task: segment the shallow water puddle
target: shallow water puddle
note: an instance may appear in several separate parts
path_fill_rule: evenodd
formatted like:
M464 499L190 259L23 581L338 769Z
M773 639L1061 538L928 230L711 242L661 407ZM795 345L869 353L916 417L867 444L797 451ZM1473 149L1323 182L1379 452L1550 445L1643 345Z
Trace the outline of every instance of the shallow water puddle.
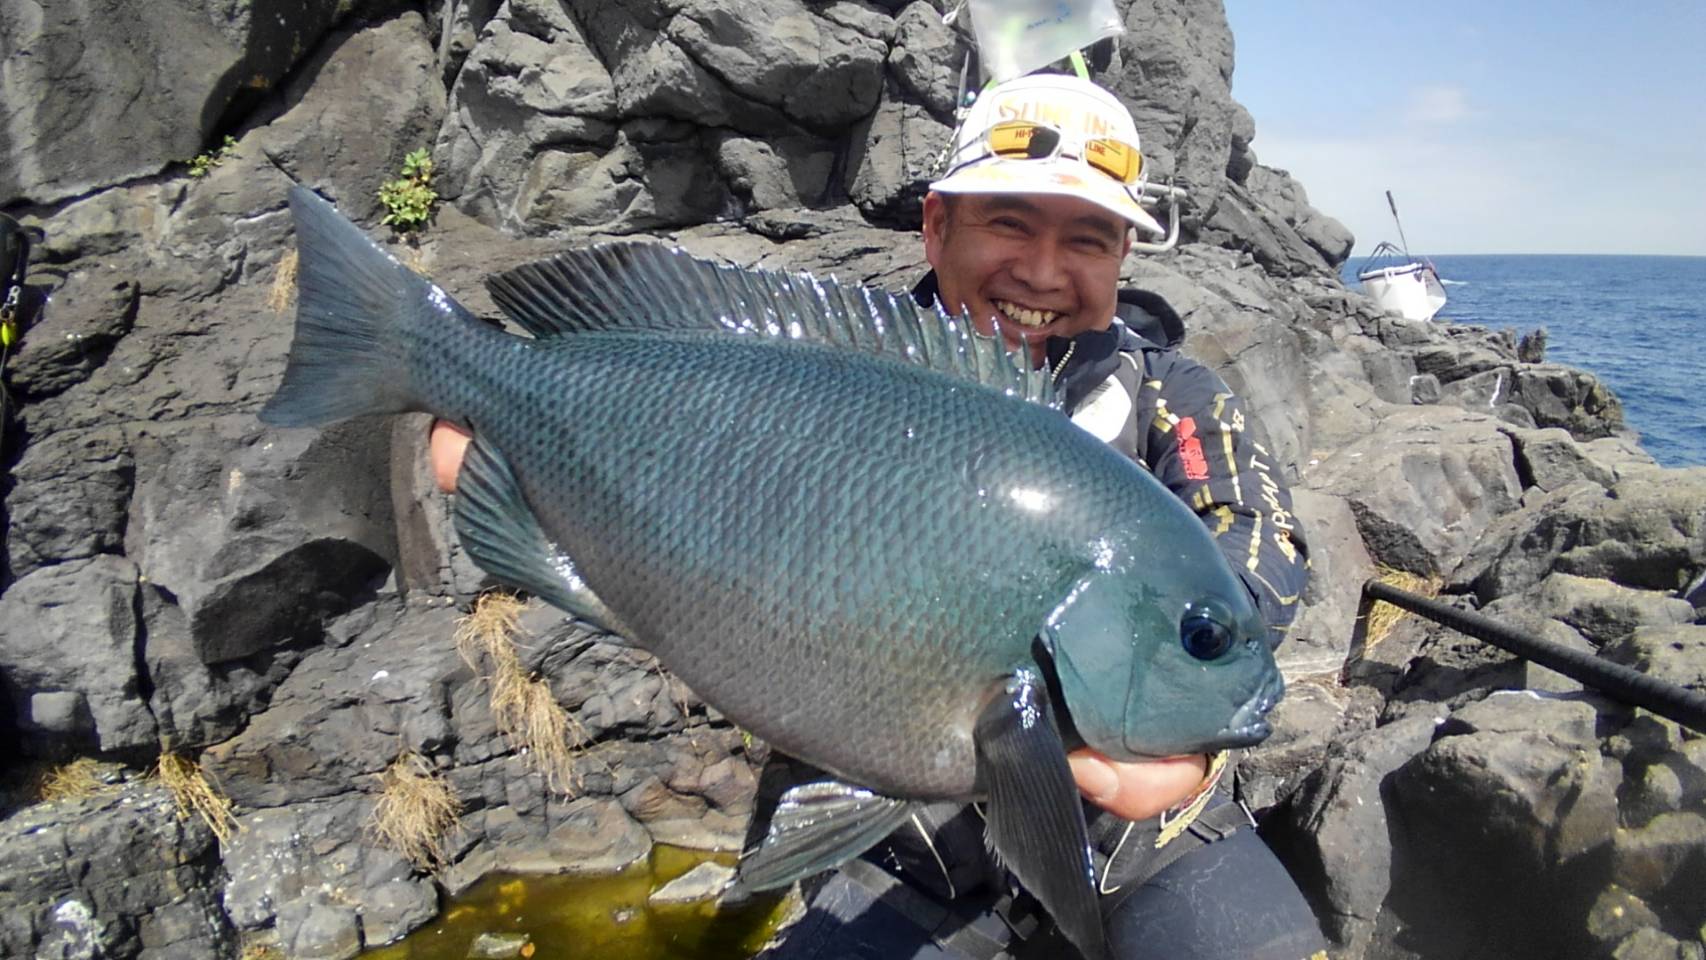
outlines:
M436 919L399 942L363 953L364 960L463 960L472 956L515 957L534 960L747 960L768 940L788 911L782 894L755 898L744 904L719 910L712 901L655 905L647 903L650 893L708 860L732 867L736 855L657 845L647 859L618 874L597 877L490 875L447 904Z

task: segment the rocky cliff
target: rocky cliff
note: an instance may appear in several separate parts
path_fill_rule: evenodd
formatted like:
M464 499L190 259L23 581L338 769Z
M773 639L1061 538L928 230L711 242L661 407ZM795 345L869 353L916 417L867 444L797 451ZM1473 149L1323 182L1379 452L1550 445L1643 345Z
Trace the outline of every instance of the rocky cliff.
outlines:
M964 37L932 3L843 0L586 0L26 2L0 6L0 207L46 233L29 274L42 309L8 359L0 680L10 779L21 783L34 763L99 758L109 784L91 797L42 804L20 794L0 828L0 953L9 956L234 956L244 942L274 942L294 957L344 957L407 932L488 869L605 870L634 860L653 840L721 847L739 842L763 753L647 658L580 636L537 607L522 615L518 668L567 712L577 750L561 769L543 771L493 705L494 661L457 653L457 624L487 583L460 553L421 462L422 423L361 421L322 431L266 430L254 416L279 379L290 332L287 185L306 182L383 236L376 193L412 150L430 146L445 204L421 236L397 250L478 313L496 315L480 284L486 274L595 238L647 232L709 256L900 286L919 274L918 204L949 130ZM1356 621L1359 583L1383 566L1435 580L1455 602L1696 688L1706 687L1706 599L1687 591L1706 564L1706 470L1659 470L1625 431L1615 397L1585 372L1519 360L1509 334L1385 318L1334 276L1352 240L1290 177L1257 161L1253 120L1230 96L1234 43L1216 0L1121 0L1129 31L1102 59L1100 79L1133 106L1153 169L1190 190L1179 251L1128 262L1130 279L1170 297L1192 329L1186 351L1219 369L1264 423L1309 533L1315 577L1282 658L1292 687L1274 739L1244 762L1250 795L1344 956L1700 956L1706 880L1706 742L1450 632L1410 620L1372 644ZM448 786L461 811L432 874L364 826L402 760ZM189 758L233 805L234 833L169 816L161 786L139 774L163 755ZM192 178L185 162L199 154L221 161Z

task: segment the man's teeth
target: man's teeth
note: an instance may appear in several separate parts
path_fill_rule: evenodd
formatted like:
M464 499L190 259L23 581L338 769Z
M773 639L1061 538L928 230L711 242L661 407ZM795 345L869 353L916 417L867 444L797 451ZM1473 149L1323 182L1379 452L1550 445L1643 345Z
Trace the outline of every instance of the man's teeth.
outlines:
M1024 326L1039 327L1054 321L1061 316L1059 312L1034 309L1003 301L996 301L995 304L1006 317Z

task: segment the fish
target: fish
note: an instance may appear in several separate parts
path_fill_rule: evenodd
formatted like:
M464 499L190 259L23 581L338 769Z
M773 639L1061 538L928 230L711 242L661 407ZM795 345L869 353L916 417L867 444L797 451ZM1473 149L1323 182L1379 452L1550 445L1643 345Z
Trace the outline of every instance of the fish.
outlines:
M1106 958L1081 805L1065 753L1083 743L1118 761L1206 752L1260 742L1283 688L1257 607L1201 520L1145 470L1072 423L1053 394L1052 378L967 321L895 294L829 279L710 263L661 244L632 241L573 250L487 278L494 301L526 337L488 324L386 252L305 186L288 194L299 247L297 319L282 381L259 415L275 428L316 426L351 417L423 411L467 427L473 435L455 490L455 529L468 554L488 573L654 656L729 720L827 774L784 795L762 844L742 857L737 883L746 890L774 889L857 856L901 826L921 802L983 801L990 846L1087 958Z

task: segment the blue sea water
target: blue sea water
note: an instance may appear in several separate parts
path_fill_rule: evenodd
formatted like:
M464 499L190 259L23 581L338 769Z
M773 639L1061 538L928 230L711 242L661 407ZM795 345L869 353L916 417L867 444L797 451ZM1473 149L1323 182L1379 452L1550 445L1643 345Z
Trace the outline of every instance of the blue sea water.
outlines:
M1641 434L1643 447L1664 466L1706 465L1706 257L1579 255L1448 255L1432 257L1450 298L1439 319L1525 333L1543 325L1548 331L1547 360L1589 370L1610 386L1622 402L1627 423ZM1360 256L1345 264L1344 281L1354 288Z

